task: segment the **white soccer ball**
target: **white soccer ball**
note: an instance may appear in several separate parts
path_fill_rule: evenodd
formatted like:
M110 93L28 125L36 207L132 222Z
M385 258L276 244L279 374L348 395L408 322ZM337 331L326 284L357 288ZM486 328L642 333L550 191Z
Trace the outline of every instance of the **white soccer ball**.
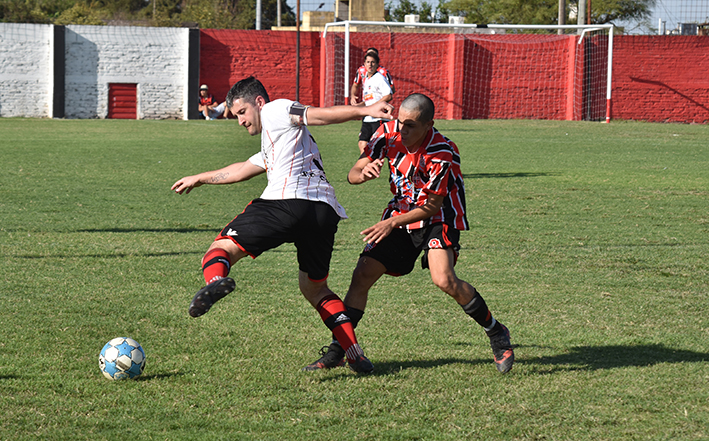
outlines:
M140 344L131 338L125 337L119 337L111 340L104 346L99 355L99 366L104 376L109 379L116 380L132 379L141 375L144 369L146 360L145 353Z

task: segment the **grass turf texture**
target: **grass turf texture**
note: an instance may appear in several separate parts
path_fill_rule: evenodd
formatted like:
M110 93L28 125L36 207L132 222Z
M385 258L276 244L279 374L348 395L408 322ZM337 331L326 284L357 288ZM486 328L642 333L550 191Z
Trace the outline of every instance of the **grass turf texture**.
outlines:
M471 231L463 233L457 273L478 288L497 317L510 327L517 361L511 374L497 373L485 333L418 268L404 279L384 278L374 287L358 336L377 372L361 378L344 369L304 374L299 368L314 360L330 334L298 291L294 248L288 245L236 264L232 271L238 290L196 320L186 315L189 302L202 283L199 261L217 231L264 189L265 175L233 186L205 186L179 197L168 189L178 178L245 159L259 148L259 137L250 138L234 121L101 121L0 119L0 248L3 257L0 269L0 439L231 439L260 440L361 439L380 440L539 439L706 439L709 425L708 210L709 126L613 122L609 124L531 121L440 121L435 125L461 148ZM340 223L329 282L343 296L362 245L358 232L376 221L389 195L385 179L351 187L344 178L355 158L358 122L312 129L321 147L328 174L351 218ZM104 343L116 336L130 336L142 344L148 357L145 373L138 381L109 382L99 373L97 356Z

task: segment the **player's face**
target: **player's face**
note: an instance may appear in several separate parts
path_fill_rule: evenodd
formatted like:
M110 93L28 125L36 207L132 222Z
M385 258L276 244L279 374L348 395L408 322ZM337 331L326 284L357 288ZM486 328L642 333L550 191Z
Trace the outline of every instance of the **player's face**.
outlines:
M379 66L379 63L372 57L366 57L365 60L364 65L368 75L370 76L374 74L377 70Z
M251 136L253 136L261 133L262 125L261 127L260 111L265 103L262 97L258 96L255 103L248 102L242 99L237 99L233 101L232 106L229 110L232 114L236 116L240 125L245 127Z
M419 112L413 112L400 108L398 118L402 144L408 149L412 151L420 147L429 131L433 125L433 120L426 123L419 121Z

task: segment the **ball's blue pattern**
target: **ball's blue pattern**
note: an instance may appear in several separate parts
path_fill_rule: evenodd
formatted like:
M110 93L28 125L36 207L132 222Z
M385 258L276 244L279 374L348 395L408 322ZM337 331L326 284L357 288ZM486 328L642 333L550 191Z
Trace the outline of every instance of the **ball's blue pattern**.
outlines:
M145 364L145 354L141 346L134 340L124 337L120 337L111 340L104 346L100 353L99 360L99 367L106 377L114 380L131 379L136 377L142 374Z

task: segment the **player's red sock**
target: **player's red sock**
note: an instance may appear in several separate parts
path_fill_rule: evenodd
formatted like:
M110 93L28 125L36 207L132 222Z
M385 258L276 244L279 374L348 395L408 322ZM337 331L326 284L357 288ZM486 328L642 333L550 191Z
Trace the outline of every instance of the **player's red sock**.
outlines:
M223 278L227 276L229 272L231 264L228 253L222 249L216 248L207 252L202 259L202 266L203 274L206 284L210 284L210 283Z
M333 294L322 299L318 304L316 308L326 326L330 329L341 346L345 350L348 360L356 360L358 356L363 355L363 350L359 347L350 318L347 316L345 305L337 295Z

